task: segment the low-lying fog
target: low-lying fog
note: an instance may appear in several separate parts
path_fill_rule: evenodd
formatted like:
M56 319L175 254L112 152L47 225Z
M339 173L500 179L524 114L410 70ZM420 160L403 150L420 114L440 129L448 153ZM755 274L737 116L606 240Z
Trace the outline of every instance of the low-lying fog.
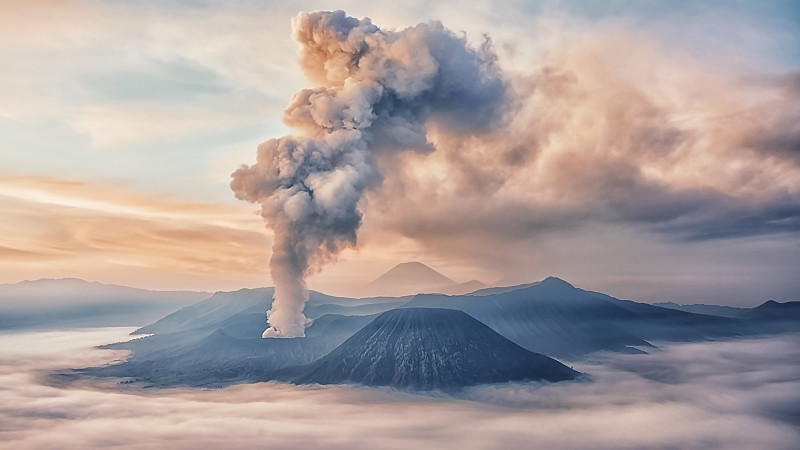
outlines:
M518 383L471 388L458 399L441 395L416 395L353 387L300 387L275 383L236 386L218 390L183 389L119 391L112 386L92 386L82 383L58 387L48 385L45 376L51 370L100 364L125 356L118 352L94 349L93 345L125 339L130 328L108 328L50 332L3 333L0 337L0 447L19 449L37 448L319 448L615 448L752 448L791 449L800 441L800 335L686 344L663 344L649 355L602 355L574 367L593 376L593 381L547 385Z

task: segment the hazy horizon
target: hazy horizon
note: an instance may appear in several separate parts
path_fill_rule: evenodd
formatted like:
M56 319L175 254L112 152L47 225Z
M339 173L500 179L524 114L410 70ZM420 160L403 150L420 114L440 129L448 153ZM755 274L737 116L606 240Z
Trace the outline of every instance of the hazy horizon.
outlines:
M6 309L13 309L18 305L31 309L65 305L94 304L97 300L110 300L109 293L96 289L97 285L154 292L200 294L197 299L207 298L216 292L233 292L243 289L262 289L275 287L269 284L216 291L153 289L137 286L108 283L80 278L39 278L41 279L24 280L14 283L0 283L0 301L7 300L2 306ZM472 289L462 290L450 293L435 289L415 286L413 279L392 280L397 283L404 283L398 292L382 294L363 290L370 285L357 286L336 294L319 290L320 293L352 298L389 297L399 297L427 293L443 293L451 295L471 294ZM739 308L754 308L766 302L776 300L771 298L736 304L695 301L682 303L667 299L644 300L633 298L620 298L649 304L670 302L682 305L710 305L729 306ZM496 283L488 283L473 290L479 290L494 287L510 287L540 282L543 279L525 280L500 280ZM157 305L158 299L139 299L126 297L130 302ZM594 292L607 293L586 286L574 285L580 289ZM440 288L464 285L468 282L451 285L435 285ZM789 302L800 301L795 298L776 301ZM551 275L545 278L563 278ZM170 303L165 300L164 305L169 307ZM180 302L186 303L190 296ZM70 285L63 285L59 282L66 282Z

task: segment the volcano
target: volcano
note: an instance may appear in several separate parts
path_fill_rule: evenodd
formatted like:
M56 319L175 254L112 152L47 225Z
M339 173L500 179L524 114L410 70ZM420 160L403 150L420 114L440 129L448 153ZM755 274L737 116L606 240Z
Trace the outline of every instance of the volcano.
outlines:
M537 380L555 382L573 379L580 374L551 358L522 348L462 311L433 308L405 308L385 312L327 355L315 362L300 368L290 381L299 384L344 384L353 383L371 386L385 386L414 390L453 390L472 385L512 381Z

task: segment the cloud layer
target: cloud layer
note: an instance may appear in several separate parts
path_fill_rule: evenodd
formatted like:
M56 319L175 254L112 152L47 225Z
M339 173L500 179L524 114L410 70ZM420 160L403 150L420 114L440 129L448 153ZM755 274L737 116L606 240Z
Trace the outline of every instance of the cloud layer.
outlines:
M526 72L514 71L515 90L514 118L489 136L468 136L437 129L429 137L439 151L425 155L409 154L384 159L385 166L397 168L371 200L367 214L376 214L377 227L387 227L429 245L443 247L450 240L453 253L468 238L483 248L599 223L632 227L683 242L800 232L800 110L793 100L800 95L800 72L778 75L727 73L713 70L692 57L665 46L641 32L623 29L598 30L553 46L535 69Z
M120 283L142 284L172 286L176 276L195 289L212 288L222 282L232 289L240 288L242 284L261 285L266 274L266 257L257 249L269 246L269 239L264 236L257 222L249 220L251 211L246 207L228 206L210 203L191 203L165 196L143 194L110 184L80 182L51 177L17 176L3 174L0 180L0 207L4 220L0 227L3 237L0 243L0 266L6 274L26 279L41 266L50 268L45 272L38 271L41 277L86 277L99 272Z
M105 329L90 331L5 334L0 357L0 380L5 388L0 393L0 443L19 449L48 447L91 448L95 447L144 448L168 445L173 448L221 447L248 448L266 443L273 447L373 448L377 445L450 448L588 448L759 448L792 449L800 436L800 344L798 335L718 342L664 345L650 355L605 355L575 368L593 374L594 382L549 385L509 384L471 389L461 398L422 396L348 387L301 387L272 383L239 386L218 390L117 391L79 384L57 387L41 384L38 376L57 368L100 363L121 355L93 349L86 346L122 338L127 330Z

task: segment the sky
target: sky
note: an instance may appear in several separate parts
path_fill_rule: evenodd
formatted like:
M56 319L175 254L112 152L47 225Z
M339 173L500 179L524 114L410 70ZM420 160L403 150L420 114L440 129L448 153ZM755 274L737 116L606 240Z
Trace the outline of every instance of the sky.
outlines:
M487 50L507 88L497 119L488 130L466 132L435 118L423 124L433 151L376 155L382 181L368 189L357 205L363 216L357 242L309 277L309 287L333 294L348 294L402 261L420 260L457 281L528 282L555 275L583 288L635 300L755 305L767 300L800 300L800 49L800 7L796 2L550 1L469 2L295 1L3 1L0 19L0 57L4 61L0 100L0 284L28 279L69 277L156 289L228 290L272 284L268 265L273 238L253 204L236 199L230 185L233 170L255 162L259 143L300 131L284 122L284 110L296 91L317 86L299 64L290 20L301 11L342 9L355 18L368 17L383 30L400 30L436 19L472 48Z

